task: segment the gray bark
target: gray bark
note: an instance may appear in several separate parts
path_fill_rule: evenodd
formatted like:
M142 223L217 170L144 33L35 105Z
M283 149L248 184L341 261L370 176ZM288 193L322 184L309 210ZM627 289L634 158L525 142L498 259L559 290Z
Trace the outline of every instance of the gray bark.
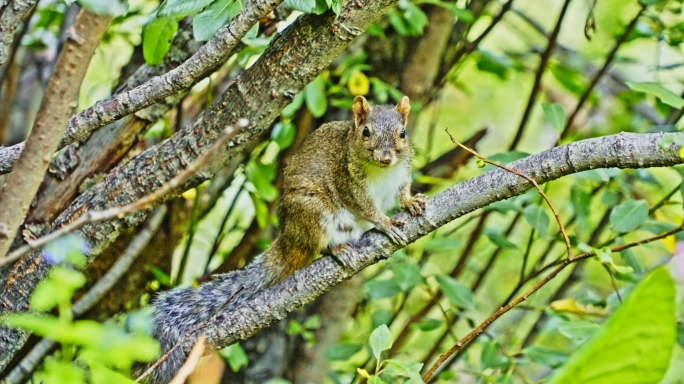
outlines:
M18 26L31 9L36 4L37 0L0 0L0 67L7 60L9 53L9 48L11 45L14 38L15 32Z
M204 334L209 344L221 348L248 337L302 305L311 301L341 282L350 278L368 266L385 259L400 247L389 240L385 235L373 230L368 232L352 246L356 254L347 269L330 257L324 257L297 272L285 281L260 292L247 300L238 299L241 287L249 287L254 284L255 278L251 272L261 273L258 268L250 268L225 275L219 275L216 280L203 284L199 290L211 296L200 298L208 303L220 303L234 295L238 295L208 320L200 331L182 343L181 349L186 355L192 346L197 335ZM597 168L640 168L669 166L684 163L684 159L680 158L676 146L665 149L659 147L658 142L665 134L643 134L624 133L616 135L585 140L548 150L511 163L509 167L533 178L540 184L574 173ZM499 168L458 184L428 199L427 208L421 217L413 217L405 212L397 215L393 219L405 222L404 232L412 242L457 218L497 201L522 194L533 186L527 180ZM184 297L188 295L187 290L180 289L166 294L162 303L175 301L172 296ZM227 295L221 298L211 294L219 292Z
M80 196L54 222L52 228L58 228L82 215L86 210L98 210L130 203L157 189L200 155L221 135L226 125L234 124L242 117L249 119L250 125L233 139L225 152L213 159L213 163L186 184L182 190L195 186L212 176L215 171L243 153L265 130L285 106L345 48L374 21L394 4L395 0L367 1L349 2L338 19L330 12L320 16L310 15L302 16L280 35L275 37L260 59L241 76L234 81L212 108L204 111L189 125L167 140L149 149L116 168L102 181ZM0 294L0 313L27 311L29 298L35 287L46 276L50 266L41 261L41 252L34 252L1 271L2 287ZM140 224L148 212L139 212L124 219L82 227L78 232L91 243L90 259L94 258L128 226ZM25 332L0 328L0 369L4 369L28 336Z

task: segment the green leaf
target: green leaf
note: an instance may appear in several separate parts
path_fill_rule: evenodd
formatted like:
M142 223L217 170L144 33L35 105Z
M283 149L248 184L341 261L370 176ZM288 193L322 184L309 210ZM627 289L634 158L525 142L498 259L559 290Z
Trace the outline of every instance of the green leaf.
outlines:
M477 68L481 71L488 72L496 75L502 79L506 79L508 72L512 65L510 61L507 57L497 55L485 50L478 50L475 56L477 63Z
M406 259L400 262L394 262L390 264L394 277L395 281L402 291L406 292L411 290L416 284L422 283L422 278L420 268L414 260L410 259Z
M324 356L328 361L341 361L348 360L352 356L361 350L363 346L359 344L338 344L329 348L325 351Z
M220 28L227 24L235 13L233 9L236 3L239 8L241 2L233 0L215 0L213 3L200 13L193 18L193 35L197 41L206 41L211 39Z
M570 339L577 341L583 341L594 335L600 328L598 324L582 320L575 321L564 321L558 325L558 330L561 334Z
M542 103L543 111L547 121L558 131L561 132L563 131L566 123L566 113L563 107L558 103L551 103L553 104L546 103Z
M268 223L270 218L270 214L269 209L265 202L258 196L254 193L249 193L253 203L255 211L255 216L257 220L258 224L261 229L265 228Z
M427 251L448 251L453 250L462 246L463 244L461 240L454 238L432 238L423 243L423 249Z
M375 375L371 375L368 379L368 384L389 384L383 380L379 377Z
M419 7L412 3L408 3L408 5L403 15L404 19L411 30L411 35L421 35L424 29L428 24L428 19L426 15Z
M650 273L640 282L614 314L606 321L596 335L571 356L567 363L547 382L551 384L580 383L588 384L611 383L631 384L642 383L658 383L666 373L676 338L676 325L675 284L666 267L659 267Z
M422 363L406 361L399 360L393 359L389 359L384 362L385 366L385 372L389 374L402 377L406 377L413 380L418 380L422 383L419 373L423 365Z
M320 14L324 12L328 9L328 3L324 0L285 0L285 5L293 9L301 12L307 14Z
M271 202L275 200L278 196L278 191L271 182L273 180L271 166L253 160L248 162L245 168L245 174L248 180L254 187L261 198L266 201Z
M143 57L148 65L155 65L161 63L171 44L170 41L175 34L178 28L178 19L170 17L157 17L143 27Z
M128 9L128 1L122 2L118 0L79 0L78 3L92 12L97 14L104 15L111 15L115 16L120 15L125 15Z
M196 14L213 2L215 0L165 0L160 6L158 12L158 16L173 17L182 17Z
M320 75L304 88L304 96L307 107L313 116L317 118L323 116L327 109L327 101L325 91L325 82L322 76Z
M236 343L231 345L220 350L219 354L227 361L233 372L238 372L242 366L248 366L248 357L239 343Z
M385 298L394 297L402 291L401 288L394 279L390 279L386 280L373 280L366 282L365 286L366 296L372 299L381 299Z
M390 349L392 346L392 338L389 330L387 326L383 324L372 331L369 341L374 357L375 355L376 360L380 360L381 352Z
M684 99L660 85L660 84L652 82L626 82L627 86L633 90L646 93L654 96L659 99L664 103L669 105L675 108L680 109L684 107Z
M562 364L567 360L568 356L561 352L546 348L538 346L531 346L523 350L523 354L530 360L538 364L552 368L556 368Z
M372 313L371 318L371 328L375 329L381 325L385 324L389 324L392 320L393 316L391 312L385 309L378 309Z
M71 363L54 357L48 357L43 365L43 369L37 373L33 379L34 382L49 384L65 383L74 384L86 384L85 371Z
M35 289L30 301L31 308L38 311L46 311L51 309L61 303L70 302L76 290L84 286L86 282L85 274L65 267L55 267L50 272L49 277L40 283Z
M293 123L287 122L277 122L274 126L271 132L271 139L276 142L281 150L288 148L292 143L295 137L296 133L296 128Z
M134 384L137 382L122 374L111 369L103 365L93 361L90 361L89 365L92 376L92 380L93 384Z
M422 331L430 331L438 328L444 323L441 321L436 319L430 318L425 318L420 321L421 322L411 324L410 327L414 329L418 329Z
M483 370L489 368L500 369L498 368L506 369L509 364L508 358L499 354L499 349L494 341L485 342L482 350L480 359L481 369Z
M525 208L524 212L524 216L526 220L538 234L542 237L546 237L549 224L550 224L550 220L546 212L538 205L530 205Z
M629 200L613 208L610 215L610 220L611 228L614 232L621 233L629 232L635 230L648 219L648 203L644 200Z
M509 240L504 236L499 233L493 229L487 229L484 234L488 237L491 242L497 246L503 249L517 249L517 245Z
M446 275L436 275L435 277L440 286L441 289L445 296L454 304L460 308L467 309L474 309L474 295L470 289L453 278Z
M292 102L281 111L281 116L292 117L299 110L302 105L304 101L304 92L300 92L293 100Z

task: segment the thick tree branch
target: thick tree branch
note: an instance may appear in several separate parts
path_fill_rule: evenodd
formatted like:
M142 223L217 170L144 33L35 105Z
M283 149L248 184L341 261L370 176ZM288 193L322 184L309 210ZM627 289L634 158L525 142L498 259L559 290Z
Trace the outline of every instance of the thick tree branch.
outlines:
M9 53L9 48L12 44L17 26L21 23L24 18L36 4L38 0L2 0L0 3L0 67L7 60Z
M400 247L376 231L369 231L353 246L357 256L350 262L350 268L344 268L329 257L321 258L283 282L259 293L241 305L227 305L220 310L192 337L188 337L181 347L185 354L189 351L197 335L204 335L209 343L220 348L246 338L300 306L312 300L340 282L348 279L366 267L387 258ZM561 147L557 147L512 163L508 166L533 178L540 184L574 173L596 168L636 168L668 166L684 163L684 159L679 157L677 148L660 149L658 142L665 134L641 134L624 133L616 135L580 141ZM427 208L421 217L412 217L406 213L399 214L394 218L405 222L404 232L411 242L461 216L497 201L521 194L532 187L531 183L504 170L496 169L456 185L429 199ZM216 280L202 285L201 289L207 294L211 292L225 293L229 284L239 287L248 286L255 277L251 276L247 269L224 275L219 275ZM178 294L188 295L186 291L179 290ZM219 302L224 298L216 296L215 301Z
M53 230L73 221L88 210L99 210L130 203L158 188L207 150L220 135L225 126L235 124L242 116L250 121L250 127L241 131L229 144L229 149L212 158L212 164L186 183L182 188L190 188L211 177L215 171L243 153L269 126L284 107L369 25L395 4L395 0L361 0L348 3L338 18L331 12L319 16L311 15L302 16L272 41L269 47L255 64L233 82L212 108L204 111L190 124L181 131L158 145L149 149L113 170L105 179L77 198L72 205L54 221ZM35 287L48 273L50 266L43 262L39 251L35 251L0 272L2 279L0 313L25 311L29 298ZM92 244L89 254L91 260L123 232L126 227L140 223L148 212L138 212L123 219L85 226L78 231ZM0 327L0 369L4 368L20 346L26 341L27 333Z
M108 99L103 100L71 117L59 144L59 149L83 137L94 130L128 115L141 110L181 91L188 89L229 55L252 26L269 13L279 4L282 0L255 0L250 2L249 6L239 14L227 25L219 30L214 37L203 46L189 59L174 69L160 76L154 77L142 84ZM23 149L24 142L5 148L0 148L0 174L10 171L13 163L17 158L12 156Z
M80 87L91 60L112 16L107 15L97 15L83 8L76 17L58 60L54 73L50 79L25 149L17 162L16 171L10 174L0 194L0 204L4 207L0 213L0 258L4 257L29 209L29 205L42 181L53 154L56 150L66 122L77 105Z

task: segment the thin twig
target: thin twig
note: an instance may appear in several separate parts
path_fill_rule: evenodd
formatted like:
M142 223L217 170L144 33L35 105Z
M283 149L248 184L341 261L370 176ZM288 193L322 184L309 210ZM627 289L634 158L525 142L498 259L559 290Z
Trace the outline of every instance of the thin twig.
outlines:
M607 264L603 264L603 266L610 278L611 282L611 284L615 292L620 303L622 303L622 298L618 288L614 277L611 271L609 266Z
M82 316L86 312L108 292L109 292L122 275L127 272L134 261L146 246L161 224L162 220L166 213L166 208L163 204L155 212L148 221L145 228L138 233L125 250L123 254L97 283L82 297L73 305L72 309L73 317L76 318ZM43 358L52 348L56 343L52 340L44 338L38 343L6 377L6 381L10 383L16 383L23 382L26 376L34 372L40 362Z
M192 349L185 363L181 367L178 372L175 376L168 384L181 384L185 383L186 379L194 372L200 359L203 356L205 348L206 340L205 336L200 336L195 344Z
M184 170L168 182L155 191L129 204L100 211L89 211L85 213L76 220L62 227L47 235L34 240L30 240L27 244L20 247L11 253L5 258L0 261L0 267L8 264L18 259L32 250L43 246L85 225L104 221L117 218L121 219L127 215L145 208L159 200L179 187L206 164L241 128L228 127L225 132L204 154L199 157ZM247 124L243 122L240 127L244 127Z
M553 204L534 179L520 172L513 169L492 161L484 157L474 150L465 146L459 142L455 140L449 132L447 127L445 130L452 142L480 159L484 162L500 168L523 178L533 184L533 185L544 199L552 211L555 217L565 241L568 255L568 258L572 258L572 247L568 236L564 226Z
M590 84L581 96L574 110L567 119L566 124L560 136L559 140L565 137L569 132L577 115L582 108L600 79L603 77L612 63L620 46L625 42L628 36L636 25L639 18L647 7L643 5L637 15L633 18L624 31L617 40L615 44L608 55L604 64L594 76Z
M514 307L528 299L534 293L549 282L570 264L595 256L595 252L591 251L575 256L564 259L558 266L540 281L520 296L513 301L501 307L468 334L460 340L451 348L439 357L422 378L426 382L430 379L436 370L452 355L461 347L485 331L491 323L500 317ZM684 230L684 224L682 226L662 234L635 242L613 247L610 249L612 253L617 252L640 245L659 240Z
M163 355L142 374L134 381L139 382L146 377L160 365L179 347L191 336L196 332L200 330L222 309L239 293L243 290L244 287L241 287L221 304L216 310L201 323L197 327L185 334L183 338L176 343L172 348Z
M547 46L545 50L542 54L540 63L535 75L533 86L526 106L517 131L515 136L509 147L509 151L515 149L522 137L528 120L534 107L537 95L541 87L542 76L545 71L546 67L555 48L556 43L561 27L562 23L571 0L565 0L554 29L549 36Z

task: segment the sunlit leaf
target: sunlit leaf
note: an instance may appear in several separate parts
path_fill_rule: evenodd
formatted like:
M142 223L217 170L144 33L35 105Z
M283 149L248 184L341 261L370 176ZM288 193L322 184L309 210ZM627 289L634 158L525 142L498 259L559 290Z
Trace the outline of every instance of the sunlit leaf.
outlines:
M676 325L675 284L666 267L659 267L649 274L640 282L614 314L607 320L596 334L576 352L572 355L566 364L546 382L552 384L581 383L588 384L611 383L631 384L642 383L658 383L666 373L676 338Z
M231 18L235 13L232 9L236 6L239 12L240 2L235 0L215 0L213 3L200 13L193 18L193 34L196 40L201 41L205 41L211 39L218 30L229 22Z
M684 99L665 88L660 84L652 82L628 82L625 84L633 90L646 93L654 96L661 100L662 102L675 108L680 109L684 107Z
M143 57L148 65L155 65L161 63L171 45L170 40L175 34L178 28L178 19L171 17L156 17L143 28Z
M239 343L236 343L231 345L220 350L219 353L228 363L230 367L233 372L238 372L242 366L247 366L248 362L248 357Z
M215 0L165 0L160 6L158 12L158 16L175 17L182 17L192 15L199 12Z
M382 352L391 348L392 346L392 339L388 326L384 324L374 329L370 336L369 343L371 347L373 354L377 360L379 360Z

